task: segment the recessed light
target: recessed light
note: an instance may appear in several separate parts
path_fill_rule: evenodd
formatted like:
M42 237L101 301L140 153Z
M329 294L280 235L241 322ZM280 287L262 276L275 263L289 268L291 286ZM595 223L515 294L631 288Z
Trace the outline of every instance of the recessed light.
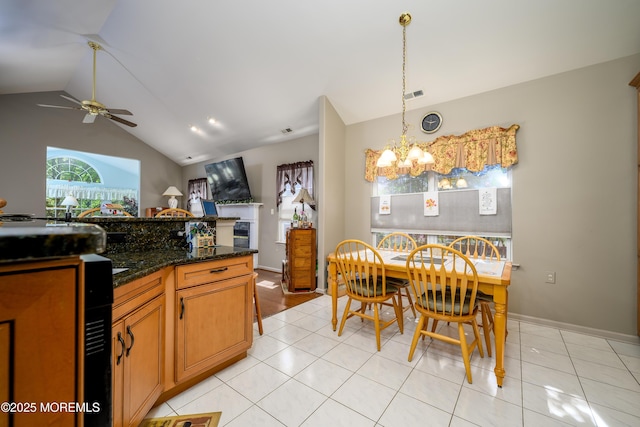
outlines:
M208 118L208 123L212 125L218 124L217 123L217 122L215 118L211 117Z
M194 125L190 125L190 130L193 132L198 132L199 130L199 128L198 127Z

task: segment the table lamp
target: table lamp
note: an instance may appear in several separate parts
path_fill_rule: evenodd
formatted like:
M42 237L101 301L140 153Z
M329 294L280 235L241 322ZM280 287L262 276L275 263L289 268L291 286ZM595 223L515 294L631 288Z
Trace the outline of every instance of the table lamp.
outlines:
M170 196L168 203L169 207L173 209L177 208L178 204L178 199L177 201L176 196L180 196L184 195L174 186L171 186L167 188L167 189L163 194L163 196Z
M65 221L69 221L71 218L71 207L74 206L72 207L78 206L78 202L76 198L71 194L73 193L69 193L63 200L60 204L60 206L64 206L66 207L65 216Z
M293 201L293 203L297 203L297 202L301 203L301 214L304 214L304 205L305 203L309 205L315 205L316 203L312 197L308 192L306 188L301 188L298 193L298 194ZM308 224L303 225L306 227L307 225Z

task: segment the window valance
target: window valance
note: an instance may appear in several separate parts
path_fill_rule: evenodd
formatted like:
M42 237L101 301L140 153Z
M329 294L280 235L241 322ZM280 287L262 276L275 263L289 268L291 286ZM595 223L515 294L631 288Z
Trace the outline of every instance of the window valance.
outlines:
M434 156L435 165L422 165L415 162L408 172L413 176L417 176L429 169L442 174L449 174L453 168L464 167L473 172L481 171L487 165L499 164L504 168L510 167L518 162L515 133L519 129L519 125L515 124L507 128L495 126L469 131L462 135L457 136L453 135L439 137L431 142L418 143L421 149L428 151ZM377 150L367 149L365 153L365 179L370 182L376 181L377 176L383 176L391 180L398 178L399 172L397 167L377 168L376 163L383 150Z
M314 179L313 172L313 160L305 161L287 164L282 164L277 166L276 186L277 190L277 208L282 202L282 196L286 190L286 186L289 185L291 194L295 194L295 185L297 184L306 189L311 197L314 197L313 184ZM316 209L316 205L308 205L314 210Z

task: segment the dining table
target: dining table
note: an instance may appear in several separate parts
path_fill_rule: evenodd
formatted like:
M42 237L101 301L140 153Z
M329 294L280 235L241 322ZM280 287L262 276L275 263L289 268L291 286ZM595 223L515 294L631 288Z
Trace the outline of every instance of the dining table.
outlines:
M479 284L478 289L485 294L492 296L495 308L494 321L495 351L495 373L498 387L502 387L505 375L504 358L506 335L508 300L508 290L511 280L512 262L503 260L471 259L476 267ZM406 261L408 254L391 250L378 250L382 258L385 269L385 276L390 277L408 279ZM329 291L332 301L332 327L335 332L337 325L337 302L339 295L337 264L334 252L327 256L328 266L328 281Z

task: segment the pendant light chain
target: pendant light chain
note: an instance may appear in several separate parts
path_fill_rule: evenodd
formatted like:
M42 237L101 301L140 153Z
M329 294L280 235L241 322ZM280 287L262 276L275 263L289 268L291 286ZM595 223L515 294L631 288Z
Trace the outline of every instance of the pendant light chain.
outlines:
M408 128L406 124L405 118L406 102L405 98L406 86L406 27L410 21L403 24L403 53L402 58L403 62L402 75L402 135L406 135Z

